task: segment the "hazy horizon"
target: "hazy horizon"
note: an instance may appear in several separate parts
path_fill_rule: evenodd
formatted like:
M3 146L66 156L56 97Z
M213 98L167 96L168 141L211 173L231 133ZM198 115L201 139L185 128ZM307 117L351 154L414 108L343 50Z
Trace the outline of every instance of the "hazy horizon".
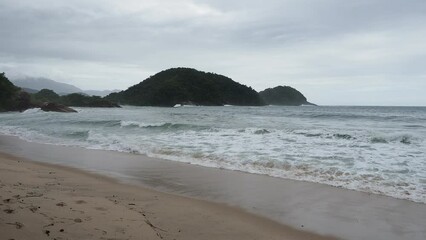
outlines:
M302 0L230 1L216 0L181 0L135 1L90 0L64 1L39 0L20 2L9 0L0 0L0 26L2 37L0 41L0 72L5 72L9 78L14 79L25 76L32 77L42 77L73 85L81 89L100 90L125 89L160 71L173 67L188 67L224 75L259 91L280 85L292 86L302 92L310 101L320 105L421 106L426 106L426 43L423 39L426 35L426 2L419 0L408 1L398 0L368 0L351 1L325 0L314 1Z

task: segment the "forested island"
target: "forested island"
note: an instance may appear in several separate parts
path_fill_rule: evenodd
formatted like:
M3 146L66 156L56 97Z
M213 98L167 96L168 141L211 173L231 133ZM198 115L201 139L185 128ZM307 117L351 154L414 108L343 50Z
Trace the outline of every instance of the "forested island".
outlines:
M138 84L131 87L124 91L117 93L113 93L107 96L106 99L122 104L142 106L154 106L171 107L180 104L212 106L234 105L241 106L259 106L264 105L263 101L255 90L250 87L240 84L227 77L212 73L208 73L189 68L173 68L158 73L150 77Z
M307 99L302 93L295 89L291 87L287 86L276 86L278 87L265 89L264 91L259 92L260 95L264 102L269 105L279 105L290 106L311 105L316 105L307 101Z
M48 106L61 106L65 107L69 106L80 107L119 107L119 105L151 106L168 107L179 105L220 106L226 105L245 106L284 105L290 106L309 105L314 105L309 103L304 95L295 89L287 86L280 86L273 88L269 88L259 93L252 88L234 81L230 78L219 74L203 72L190 68L172 68L160 72L131 87L123 91L109 94L105 97L95 96L89 96L83 93L73 93L62 96L49 89L43 89L39 91L32 91L29 93L18 87L8 80L4 73L0 74L0 111L22 111L30 108Z

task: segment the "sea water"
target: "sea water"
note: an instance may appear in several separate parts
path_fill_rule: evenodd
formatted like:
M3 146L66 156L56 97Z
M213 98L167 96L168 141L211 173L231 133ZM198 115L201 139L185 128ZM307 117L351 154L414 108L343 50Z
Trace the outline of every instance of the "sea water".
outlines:
M29 141L133 153L216 168L221 168L296 180L316 182L354 190L385 195L417 202L426 203L426 107L316 107L312 106L292 107L269 106L265 107L178 107L174 108L134 107L126 106L122 108L76 108L78 113L64 113L44 112L38 109L33 109L20 113L0 113L0 134L17 136Z

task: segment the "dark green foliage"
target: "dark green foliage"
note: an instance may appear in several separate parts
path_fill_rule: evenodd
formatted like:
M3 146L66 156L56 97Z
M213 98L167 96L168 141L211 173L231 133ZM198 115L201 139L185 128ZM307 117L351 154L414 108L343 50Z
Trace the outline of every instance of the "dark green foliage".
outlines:
M41 103L48 102L58 102L60 98L60 96L56 93L53 91L49 89L43 89L38 92L32 95L33 101Z
M59 98L57 102L63 104L67 106L82 107L120 107L116 104L115 104L108 100L102 98L98 96L86 96L78 93L74 93L72 94L66 95Z
M100 97L96 96L89 96L78 93L69 94L64 96L60 96L52 90L46 89L42 89L37 93L32 95L33 102L34 102L40 105L46 102L62 104L67 106L82 107L119 107L118 105L111 102Z
M19 103L18 104L19 93L20 89L12 84L5 75L5 73L0 73L0 111L10 111L14 110L18 107Z
M252 106L258 106L264 104L257 92L251 88L240 84L224 76L212 73L207 73L188 68L173 68L160 72L138 84L131 87L124 91L108 95L106 99L124 104L144 106L162 106L169 107L178 104L190 104L212 106L219 106L227 104L233 105Z
M274 88L269 88L259 93L262 98L265 102L266 103L272 105L277 105L298 106L304 104L310 104L307 100L305 96L297 90L291 87L287 86L278 86Z

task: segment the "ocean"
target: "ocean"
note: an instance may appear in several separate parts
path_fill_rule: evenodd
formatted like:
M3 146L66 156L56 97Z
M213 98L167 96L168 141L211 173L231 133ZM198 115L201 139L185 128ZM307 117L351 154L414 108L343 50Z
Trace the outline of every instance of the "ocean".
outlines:
M139 107L124 106L123 108L76 108L78 113L62 113L44 112L38 109L31 109L21 113L0 113L0 134L17 136L28 141L43 143L141 154L153 157L210 167L234 170L288 179L320 183L353 190L390 196L422 203L426 203L426 107L348 107L332 106L316 107L312 106L290 107L269 106L265 107L204 107L186 106L173 108Z

